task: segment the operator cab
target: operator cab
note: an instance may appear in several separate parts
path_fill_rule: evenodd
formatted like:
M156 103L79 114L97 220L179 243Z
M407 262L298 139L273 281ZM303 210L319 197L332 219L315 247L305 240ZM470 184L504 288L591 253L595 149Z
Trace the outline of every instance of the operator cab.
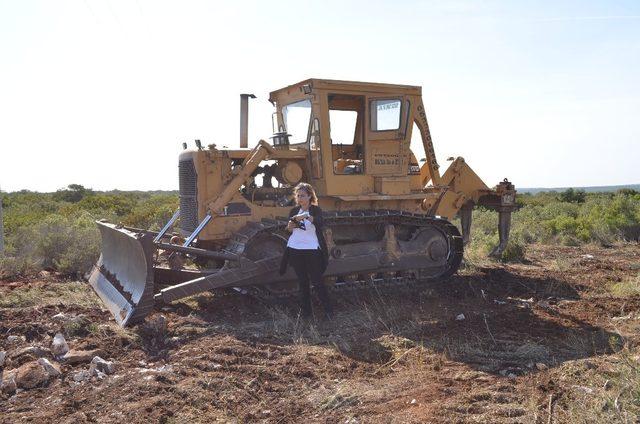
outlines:
M346 194L356 193L406 194L410 191L420 190L423 186L415 156L411 152L411 133L416 120L423 143L428 132L426 121L421 125L418 107L422 107L421 88L412 86L328 80L310 79L270 93L270 100L276 107L274 114L274 132L288 134L290 148L305 149L309 151L306 173L315 184L325 185L327 192ZM406 180L416 175L410 183Z

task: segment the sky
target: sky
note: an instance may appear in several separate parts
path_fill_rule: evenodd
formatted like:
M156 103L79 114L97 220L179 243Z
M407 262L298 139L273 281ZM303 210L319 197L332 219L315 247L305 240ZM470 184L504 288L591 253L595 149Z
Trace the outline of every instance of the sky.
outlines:
M232 148L239 145L239 93L255 93L249 112L249 147L272 134L269 92L310 77L417 85L423 86L423 98L437 156L443 173L449 156L461 156L490 187L507 177L518 187L554 187L640 184L640 2L634 1L324 1L260 1L60 0L54 1L0 0L0 190L54 191L74 182L98 190L174 190L178 188L177 159L184 141L192 147L194 139Z

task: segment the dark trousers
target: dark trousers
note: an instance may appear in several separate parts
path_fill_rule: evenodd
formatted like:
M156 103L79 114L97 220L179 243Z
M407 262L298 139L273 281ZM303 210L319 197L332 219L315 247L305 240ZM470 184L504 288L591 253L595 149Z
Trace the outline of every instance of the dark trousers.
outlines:
M319 249L315 250L297 249L289 248L289 263L293 268L298 278L300 294L301 312L302 316L306 318L310 318L312 310L310 290L310 283L312 283L326 315L331 315L332 311L332 307L327 289L322 280L322 254Z

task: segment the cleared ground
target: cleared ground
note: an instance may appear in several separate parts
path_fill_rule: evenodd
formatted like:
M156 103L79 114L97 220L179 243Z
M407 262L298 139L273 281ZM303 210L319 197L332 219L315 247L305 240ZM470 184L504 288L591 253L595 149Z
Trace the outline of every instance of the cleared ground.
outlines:
M548 422L550 412L555 422L636 422L640 408L640 365L637 346L640 323L640 245L624 244L609 248L532 246L527 252L527 263L508 265L492 262L467 266L447 283L394 293L355 293L337 298L336 316L333 321L302 325L287 308L276 308L238 294L196 296L158 310L146 324L124 330L119 328L86 285L45 275L32 281L0 281L0 350L9 352L3 373L36 359L32 353L14 354L28 346L50 347L53 334L62 331L72 349L102 349L105 358L116 362L116 374L75 383L73 376L89 364L62 365L62 376L51 380L47 386L0 396L0 422L129 422L300 422ZM9 343L10 335L25 337Z

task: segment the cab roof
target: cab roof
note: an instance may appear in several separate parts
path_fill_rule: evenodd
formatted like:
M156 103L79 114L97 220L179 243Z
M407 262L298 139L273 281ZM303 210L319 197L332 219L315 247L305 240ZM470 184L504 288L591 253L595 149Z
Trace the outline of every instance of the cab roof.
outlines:
M405 95L421 95L421 87L417 86L393 84L352 81L321 79L311 78L271 92L268 100L273 103L279 97L284 94L291 94L295 92L303 92L305 86L309 86L312 92L322 90L337 93L350 93L354 92L390 95L388 94Z

